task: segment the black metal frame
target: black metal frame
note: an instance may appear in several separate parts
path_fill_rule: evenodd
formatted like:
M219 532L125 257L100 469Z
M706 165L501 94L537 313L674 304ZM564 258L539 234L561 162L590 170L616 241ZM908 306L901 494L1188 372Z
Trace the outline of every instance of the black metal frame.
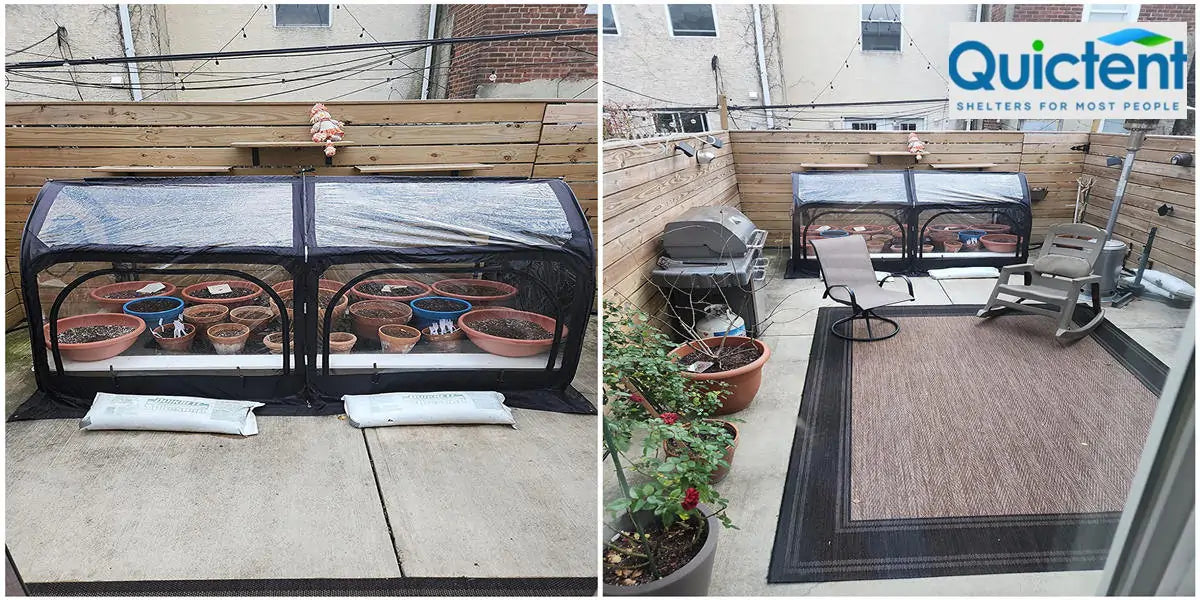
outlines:
M841 304L851 307L852 311L850 315L833 322L830 326L830 332L835 336L843 340L864 342L879 341L891 338L898 334L901 326L895 320L880 316L873 311L876 309L863 309L858 305L853 288L844 284L836 284L831 286L827 285L822 298L829 298ZM871 329L871 319L890 324L893 328L890 334L875 336ZM878 282L879 287L895 276L905 280L908 288L909 301L915 300L912 283L907 276L899 273L893 273L886 276ZM853 337L854 321L863 321L867 331L867 337ZM835 288L844 288L850 296L848 303L830 295L830 291ZM850 324L845 328L848 333L844 334L838 331L838 327L845 324Z
M431 391L451 389L493 389L506 392L507 397L532 399L523 407L591 413L595 409L570 387L582 351L584 334L595 296L595 259L593 242L585 216L569 187L560 179L364 176L318 177L302 174L294 176L139 178L112 178L49 182L41 189L24 227L20 251L22 296L27 308L38 399L61 400L60 405L74 409L89 404L96 391L210 396L265 401L271 414L327 414L343 394L397 391ZM334 304L355 284L372 275L403 272L512 273L533 282L527 287L545 292L558 323L546 369L512 371L483 369L425 372L330 374L328 341L318 342L318 280L329 266L349 263L369 263L411 266L376 269L357 276L338 291ZM285 344L295 337L290 351L283 354L281 370L262 374L201 375L173 372L168 376L108 373L108 377L64 372L57 342L57 315L66 295L88 280L104 274L178 274L211 273L236 277L258 284L280 309ZM561 247L484 244L476 246L376 247L318 247L314 220L316 181L360 183L381 182L545 182L554 190L572 235ZM99 244L49 247L36 238L57 195L65 185L145 185L259 183L268 181L292 184L293 231L291 247L141 247ZM52 371L47 357L38 276L46 267L69 262L113 262L113 268L96 269L80 276L60 292L50 310ZM544 283L508 265L519 260L556 262L576 277L576 290L569 305L562 305ZM239 269L211 266L231 263L279 266L292 276L295 311L290 324L281 296L265 282ZM324 368L317 372L317 353L324 357ZM326 311L325 326L329 326L333 311ZM138 263L171 268L137 267Z

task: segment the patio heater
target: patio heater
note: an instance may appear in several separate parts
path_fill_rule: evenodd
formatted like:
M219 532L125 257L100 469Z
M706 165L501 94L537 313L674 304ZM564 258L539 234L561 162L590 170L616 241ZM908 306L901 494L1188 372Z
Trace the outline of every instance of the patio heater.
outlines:
M1126 247L1124 242L1111 239L1113 234L1136 154L1143 144L1146 134L1157 126L1158 119L1125 119L1123 127L1130 132L1126 147L1126 155L1122 163L1122 169L1115 189L1113 203L1105 229L1103 250L1096 266L1096 272L1102 276L1101 287L1102 302L1109 303L1126 301L1133 292L1128 290L1118 291L1118 283Z

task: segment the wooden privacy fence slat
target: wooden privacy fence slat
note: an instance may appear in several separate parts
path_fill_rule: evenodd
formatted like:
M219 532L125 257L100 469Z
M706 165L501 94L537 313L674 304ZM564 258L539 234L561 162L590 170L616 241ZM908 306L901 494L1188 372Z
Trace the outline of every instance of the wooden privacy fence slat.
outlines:
M312 168L315 175L360 175L358 167L456 170L471 173L463 164L490 165L477 173L493 176L564 178L575 192L595 228L598 209L596 103L592 101L519 99L330 103L329 111L346 124L346 138L355 144L340 147L328 166L319 145L291 147L310 140L308 117L311 103L204 103L19 103L7 105L6 124L6 269L10 282L17 282L15 254L25 219L41 186L49 179L71 179L129 175L129 171L97 172L93 168L167 167L166 173L135 173L139 176L169 176L173 167L203 167L227 169L227 175L294 175L300 167ZM10 325L23 317L23 308L9 304L6 321Z

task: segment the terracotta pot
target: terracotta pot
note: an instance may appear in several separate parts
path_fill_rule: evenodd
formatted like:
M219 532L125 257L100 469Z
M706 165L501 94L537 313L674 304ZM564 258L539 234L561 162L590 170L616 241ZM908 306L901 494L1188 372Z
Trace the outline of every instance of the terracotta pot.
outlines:
M867 246L869 253L875 254L882 253L885 243L881 241L868 241Z
M151 332L155 340L162 349L166 351L179 352L185 352L189 351L195 338L197 327L191 324L185 323L184 325L185 335L177 338L173 336L174 328L173 324L164 324L163 326L154 328Z
M282 352L283 344L283 335L281 331L271 333L264 336L262 343L272 354L279 354ZM293 346L294 348L294 337L289 340L289 352Z
M957 232L963 230L973 228L965 224L937 224L928 226L928 229L934 231L938 231Z
M447 334L440 334L434 335L429 332L429 327L421 329L422 338L429 344L429 348L432 352L445 353L455 352L459 350L460 341L465 337L463 331L459 329Z
M716 419L706 419L708 422L723 426L728 431L733 434L733 440L731 445L727 446L723 457L728 466L720 466L710 477L710 483L715 484L723 480L727 475L732 466L733 459L740 437L740 431L735 424L727 421ZM668 441L664 441L663 446L665 453L669 456L678 456L681 454Z
M848 226L847 231L853 235L863 235L869 237L880 233L884 231L885 227L881 225L862 224Z
M649 596L658 597L675 596L698 597L706 596L709 590L719 531L722 526L710 507L699 505L700 514L707 515L705 540L695 557L678 569L654 581L634 586L603 585L603 596ZM659 518L651 511L641 511L633 514L639 525L644 529L649 527ZM626 512L616 519L615 526L620 530L629 531L634 529L634 524Z
M928 236L931 241L939 245L947 241L957 241L958 237L956 232L937 230L932 230Z
M146 325L142 319L122 313L94 313L63 318L58 320L57 325L59 334L76 327L110 325L134 327L133 331L117 337L93 342L81 343L58 343L60 353L65 360L85 362L102 360L116 356L129 349L146 329ZM51 348L50 323L44 326L43 333L47 348Z
M464 300L470 303L472 307L493 306L501 304L515 296L519 290L515 287L501 282L479 279L446 279L432 283L432 291L437 295ZM483 296L452 292L454 285L467 285L488 288L495 291L495 295Z
M407 354L421 339L421 331L407 325L390 324L380 327L378 332L383 352Z
M164 289L144 295L145 297L156 296L173 296L178 288L174 285L166 282L151 280L140 280L129 282L120 282L106 285L93 289L88 296L100 306L100 312L121 312L123 305L131 300L138 299L138 297L128 298L106 298L105 295L136 290L154 283L164 284Z
M319 289L323 289L330 290L335 292L341 289L344 283L328 279L320 279L318 285ZM290 280L277 283L271 286L276 292L290 291L294 289L294 281Z
M229 317L232 322L241 324L247 326L252 334L262 329L269 322L275 318L275 312L266 307L256 306L242 306L229 311Z
M225 321L230 311L227 306L211 304L202 304L188 307L184 309L182 316L185 323L191 323L196 325L198 335L202 337L206 336L208 328L211 326Z
M357 302L350 306L349 310L355 334L361 339L378 340L378 331L381 326L391 324L407 324L412 316L412 308L402 302L387 300L368 300ZM386 311L387 316L364 316L360 313L368 310L375 311Z
M344 332L334 332L329 335L329 344L331 353L349 353L357 341L357 337L352 334Z
M332 299L332 295L337 291L324 288L318 288L318 301L317 322L318 332L323 333L324 329L324 321L327 302ZM294 290L285 290L277 292L285 304L289 322L294 322ZM334 326L346 311L349 305L348 294L343 296L334 307L333 315ZM279 317L278 307L273 301L269 307L274 317Z
M553 318L535 313L506 308L485 308L472 310L459 317L458 326L475 345L489 353L509 357L521 357L537 355L547 351L553 345L553 338L534 340L511 339L488 334L475 329L472 325L482 320L506 318L532 322L553 334L557 323ZM560 343L566 339L567 331L564 326Z
M1018 236L1009 234L997 233L981 236L980 241L987 250L994 252L1006 253L1015 252L1019 240Z
M970 228L987 232L989 234L1005 234L1011 231L1011 226L1002 224L982 224L980 225L974 225Z
M217 304L225 306L230 309L253 304L256 298L263 293L262 288L255 284L244 280L218 280L198 283L184 288L181 294L186 301L193 304ZM197 292L211 285L227 284L232 288L250 289L252 293L234 298L203 298L193 295Z
M893 253L898 253L902 254L904 252L904 248L902 245L892 244L894 245L890 246L890 251Z
M946 241L943 245L943 251L952 253L957 252L961 249L963 244L958 241Z
M412 280L402 279L369 279L358 283L350 290L350 295L354 297L356 301L361 300L379 300L388 301L407 302L426 295L430 292L430 288L427 284ZM369 294L361 291L361 287L370 283L377 283L385 285L391 285L415 287L422 291L418 294L406 296L390 296Z
M694 352L693 344L702 344L711 348L720 347L723 343L727 346L735 346L753 344L761 351L760 357L750 364L732 370L714 373L694 373L683 371L682 375L686 378L701 384L705 382L725 382L728 386L722 393L722 406L713 414L720 415L735 413L748 407L760 387L762 378L762 368L770 357L770 349L761 341L741 336L727 336L706 338L676 347L668 354L676 359Z
M934 251L934 245L932 244L923 244L921 247L923 255L924 254L930 253Z
M227 355L235 354L242 351L250 334L250 330L247 326L237 323L221 323L209 327L206 336L218 354ZM220 337L216 334L234 332L234 335L227 337Z
M871 241L878 241L886 243L890 243L893 238L891 234L884 233L882 234L875 234L870 236L869 239Z

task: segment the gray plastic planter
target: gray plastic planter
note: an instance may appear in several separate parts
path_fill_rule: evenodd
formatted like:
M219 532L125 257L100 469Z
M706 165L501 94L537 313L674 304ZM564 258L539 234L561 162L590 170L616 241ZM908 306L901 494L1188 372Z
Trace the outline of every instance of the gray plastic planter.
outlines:
M661 579L637 586L616 586L605 584L603 588L603 596L707 596L719 533L722 525L714 515L707 518L707 534L703 546L695 557L681 568ZM626 531L633 527L628 515L624 515L617 520L616 527ZM658 517L647 511L637 513L638 521L644 524ZM700 504L699 510L705 514L711 514L710 508Z

